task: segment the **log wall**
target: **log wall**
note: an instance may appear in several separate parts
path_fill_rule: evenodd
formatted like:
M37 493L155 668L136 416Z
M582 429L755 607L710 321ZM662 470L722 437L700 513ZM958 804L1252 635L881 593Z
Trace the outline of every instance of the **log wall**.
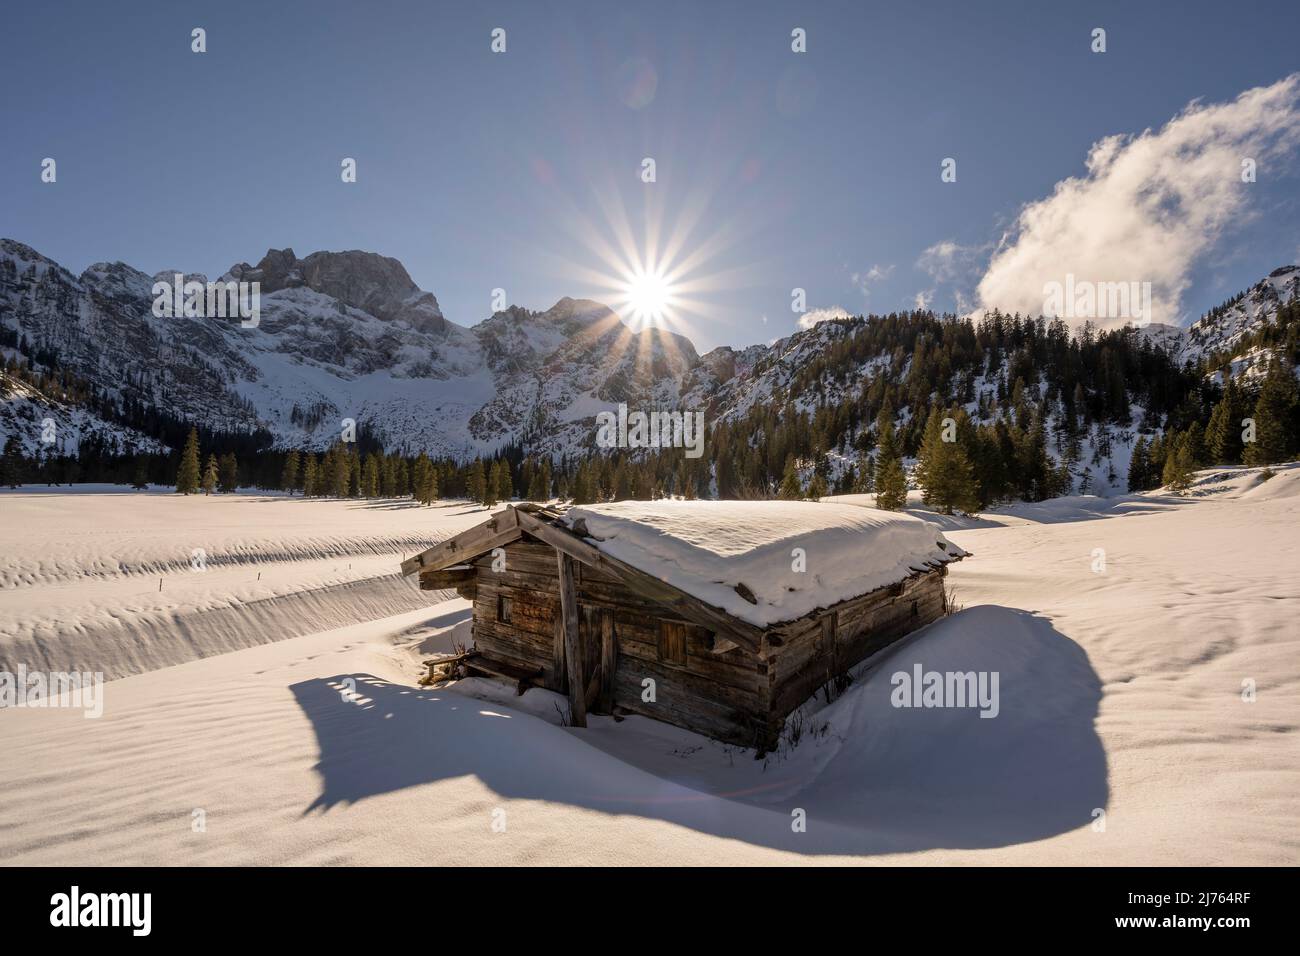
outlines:
M687 728L733 744L769 748L775 744L786 716L828 681L895 640L943 615L943 568L913 577L893 588L843 603L833 610L769 629L761 656L737 647L716 653L710 630L672 616L664 607L630 592L614 576L578 563L576 583L583 665L582 672L588 710L608 713L615 707ZM559 693L569 693L561 618L556 552L549 546L527 538L505 545L505 570L494 571L490 552L472 561L476 577L472 632L476 649L491 659L541 673L543 686ZM604 677L612 663L613 681Z

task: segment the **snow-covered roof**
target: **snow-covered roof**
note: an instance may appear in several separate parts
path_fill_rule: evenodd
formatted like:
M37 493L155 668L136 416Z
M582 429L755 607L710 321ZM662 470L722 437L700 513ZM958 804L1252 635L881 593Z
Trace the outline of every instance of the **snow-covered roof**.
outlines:
M947 562L966 554L930 523L908 514L823 502L753 501L688 501L667 499L649 502L621 502L571 507L562 520L571 527L580 519L597 549L759 628L786 621L901 581L930 562ZM741 594L746 589L757 601L753 604Z

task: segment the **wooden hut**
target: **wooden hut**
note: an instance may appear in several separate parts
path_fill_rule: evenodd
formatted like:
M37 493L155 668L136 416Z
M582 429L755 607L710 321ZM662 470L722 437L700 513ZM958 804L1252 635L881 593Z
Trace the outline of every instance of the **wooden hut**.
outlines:
M780 502L638 502L620 514L616 505L560 510L526 504L511 507L401 563L403 574L419 574L421 589L452 589L473 602L472 647L461 661L466 670L516 681L519 693L534 685L569 696L571 726L585 727L587 713L637 713L762 752L775 746L787 716L817 690L882 648L944 614L946 564L965 555L932 526L916 518L844 505ZM797 566L801 550L812 568L773 569L777 560ZM728 538L728 549L717 549L716 538Z

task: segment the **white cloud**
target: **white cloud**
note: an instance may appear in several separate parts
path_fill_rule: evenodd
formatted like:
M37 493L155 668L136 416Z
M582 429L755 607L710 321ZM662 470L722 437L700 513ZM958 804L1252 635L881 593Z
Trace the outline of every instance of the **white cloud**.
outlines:
M808 329L820 322L829 320L851 318L851 314L841 307L837 305L826 308L814 309L801 314L798 320L798 324L801 329Z
M1160 323L1177 321L1195 262L1248 216L1253 184L1241 181L1243 159L1254 159L1261 179L1290 158L1300 140L1300 74L1293 74L1271 85L1247 90L1230 102L1206 106L1195 100L1158 131L1110 136L1092 145L1085 174L1058 182L1052 195L1023 207L1010 231L1003 237L977 287L978 306L1037 315L1044 310L1046 283L1065 281L1067 273L1084 282L1151 282L1152 318ZM941 242L921 256L935 269L943 269L957 254Z
M851 280L853 284L863 295L864 300L869 300L870 296L871 286L889 278L895 268L893 264L882 266L874 263L867 272L856 272L851 275Z
M928 275L931 281L930 288L916 292L913 307L922 310L931 308L937 297L944 301L956 301L960 309L969 299L969 293L982 271L984 258L992 248L992 244L976 245L965 245L952 240L942 240L925 249L913 265ZM944 290L943 296L939 295L941 286Z
M943 240L932 245L923 251L916 261L916 267L926 272L937 283L950 283L960 278L970 270L976 258L982 251L981 247L963 245L951 240Z

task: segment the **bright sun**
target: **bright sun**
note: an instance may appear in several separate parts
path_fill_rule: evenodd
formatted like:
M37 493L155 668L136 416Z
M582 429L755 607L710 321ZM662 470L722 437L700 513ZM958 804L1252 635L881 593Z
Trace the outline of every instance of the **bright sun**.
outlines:
M626 277L623 294L627 308L635 319L644 325L662 326L674 300L673 290L669 280L662 272L655 270L637 269Z

